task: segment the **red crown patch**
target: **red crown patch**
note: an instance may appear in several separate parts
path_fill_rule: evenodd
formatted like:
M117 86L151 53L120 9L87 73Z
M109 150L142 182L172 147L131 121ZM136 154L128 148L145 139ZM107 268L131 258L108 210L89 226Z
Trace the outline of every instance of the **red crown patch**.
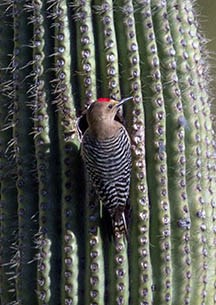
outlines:
M110 98L98 98L97 101L100 102L109 102L110 100Z

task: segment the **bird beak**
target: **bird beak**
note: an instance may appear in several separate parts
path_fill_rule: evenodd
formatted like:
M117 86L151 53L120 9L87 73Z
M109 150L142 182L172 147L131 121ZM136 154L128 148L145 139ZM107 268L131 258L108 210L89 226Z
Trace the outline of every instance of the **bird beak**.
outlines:
M116 107L119 107L120 106L129 100L133 99L132 95L131 97L128 97L121 100L116 104Z

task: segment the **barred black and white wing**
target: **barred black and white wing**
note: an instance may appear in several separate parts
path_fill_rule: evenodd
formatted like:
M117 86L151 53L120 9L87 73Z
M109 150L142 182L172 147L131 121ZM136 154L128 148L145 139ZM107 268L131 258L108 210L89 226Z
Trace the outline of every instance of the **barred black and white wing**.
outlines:
M114 233L115 235L127 233L127 228L124 211L128 200L130 183L131 161L131 155L130 140L126 129L122 126L119 130L118 134L110 138L99 140L92 136L88 130L85 132L82 143L82 153L88 174L101 200L111 216Z

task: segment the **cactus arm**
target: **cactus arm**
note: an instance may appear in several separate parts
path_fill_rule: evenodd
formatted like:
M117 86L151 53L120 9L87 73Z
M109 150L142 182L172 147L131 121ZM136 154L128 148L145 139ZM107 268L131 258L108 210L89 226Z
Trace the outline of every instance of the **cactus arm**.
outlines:
M200 122L202 145L201 144L202 154L202 163L201 167L202 175L202 190L205 190L204 195L204 201L205 201L197 215L197 217L202 218L202 223L201 227L203 232L203 248L202 253L205 257L205 262L203 265L203 273L206 273L203 277L203 285L202 296L203 302L210 303L214 301L215 285L215 277L214 264L212 258L214 257L215 253L214 247L211 246L214 244L214 234L210 234L214 231L214 204L212 205L215 199L215 194L214 182L212 178L212 170L214 162L214 154L215 150L212 145L214 140L214 132L212 128L211 114L210 111L211 107L210 102L209 85L210 77L208 74L208 62L207 53L205 49L205 41L198 29L199 29L195 15L195 9L188 0L186 1L184 9L185 14L184 17L187 22L188 28L184 30L189 34L190 42L188 45L189 50L193 49L195 62L193 64L196 68L195 69L197 76L197 87L200 91Z
M175 51L172 38L171 30L172 24L169 24L167 8L166 4L158 4L153 0L155 14L153 18L155 28L159 28L162 30L157 32L157 40L158 52L160 59L160 65L162 73L163 92L166 103L167 145L167 158L169 175L170 179L168 180L169 188L169 195L171 211L171 216L172 248L172 258L173 273L175 280L173 283L173 303L178 302L183 303L189 301L189 291L190 281L191 267L190 260L189 227L181 228L180 223L188 220L190 225L190 218L186 186L186 168L184 160L186 159L185 152L185 137L184 126L179 122L183 121L184 117L181 92L178 83L178 78L176 69L176 65Z
M39 231L36 237L37 256L38 260L37 287L38 304L50 303L55 304L59 298L58 284L59 280L59 276L57 270L57 266L54 262L58 260L59 255L57 255L59 246L57 242L57 225L55 214L59 211L57 195L53 190L53 184L57 183L55 167L52 167L52 163L56 161L56 154L52 147L52 133L50 130L50 125L52 121L51 108L51 101L50 86L48 85L49 75L47 68L51 61L50 58L49 47L51 43L49 29L49 23L47 19L46 5L41 1L34 1L32 7L29 7L29 10L32 14L32 22L34 30L33 43L33 66L34 80L31 91L33 118L34 124L32 134L34 135L35 151L37 166L38 188Z
M82 296L83 292L81 290L81 299L87 304L91 302L98 302L98 304L103 304L104 300L104 260L102 247L101 232L99 225L100 211L99 204L89 185L86 189L87 194L85 202L84 213L80 216L85 218L84 228L85 237L85 291L84 296ZM76 74L78 86L78 92L75 88L75 93L77 92L79 96L79 106L83 109L85 104L89 104L90 101L95 100L97 96L96 85L96 73L95 50L95 43L93 33L93 26L91 17L92 13L92 7L88 1L80 2L82 1L75 1L71 3L72 12L75 24L76 32L76 47L77 61ZM86 176L86 182L88 179Z
M114 24L112 6L112 2L102 2L94 1L93 5L94 13L94 22L97 39L95 40L96 46L96 50L104 50L100 55L96 65L100 78L98 85L97 94L99 96L109 96L112 92L112 96L120 95L117 90L119 87L119 83L118 79L119 75L118 70L118 58L116 45ZM127 249L125 243L122 239L120 242L120 246L112 241L110 247L105 247L107 250L105 269L107 277L107 290L109 293L108 302L111 304L118 302L125 302L126 305L128 301L128 274L126 266L128 265L126 257ZM89 295L98 295L91 301L95 301L99 300L99 294L95 290ZM100 258L100 253L97 248L98 258ZM101 261L100 264L94 264L101 267ZM95 241L95 247L98 247ZM115 278L113 275L115 272Z
M15 300L14 295L15 289L14 262L14 253L12 245L14 245L16 240L15 235L14 237L17 227L17 208L16 195L17 197L16 189L13 184L15 182L14 175L14 164L13 160L10 160L10 154L8 150L8 143L11 138L11 129L8 129L8 122L5 122L5 117L7 117L7 104L5 109L1 107L0 118L1 121L0 126L1 131L0 156L0 175L1 179L0 192L0 218L1 222L0 231L1 248L0 253L0 299L3 304L7 304ZM6 98L0 100L0 102L6 104Z
M88 102L96 99L96 72L95 53L95 49L93 31L93 26L91 17L92 13L92 9L89 1L83 1L77 0L75 1L71 1L73 12L73 18L75 19L75 23L77 38L76 42L77 54L77 59L76 76L78 81L78 85L79 91L76 93L79 94L79 101L83 109L86 100Z
M152 300L152 295L151 288L152 284L151 277L152 279L149 242L149 212L148 190L146 178L145 149L145 138L144 134L145 126L144 110L142 102L143 97L140 79L140 59L135 25L136 23L136 5L134 9L132 1L122 1L118 3L121 9L120 12L116 9L116 33L118 37L118 48L120 63L120 68L122 95L127 96L134 95L134 103L126 104L126 116L127 128L131 136L132 142L132 155L133 167L131 181L130 201L131 209L129 247L130 257L129 255L130 287L130 298L132 304L141 304L142 302L151 304ZM134 114L132 119L130 115L131 111ZM141 274L137 278L137 272ZM117 22L121 20L124 22Z
M114 14L112 1L94 1L94 6L95 30L98 38L97 41L96 50L103 50L99 57L100 59L97 67L100 77L98 85L98 94L102 96L107 96L112 95L112 97L119 98L120 94L119 89L119 76L118 57L117 42L115 33ZM106 242L111 246L107 248L106 264L105 264L107 279L107 291L109 291L109 295L108 300L109 304L121 303L128 304L128 270L127 247L127 243L122 238L115 242L115 239Z
M195 158L191 160L198 150L194 132L193 131L193 122L190 121L193 120L193 116L189 116L190 112L194 113L193 112L192 105L190 108L191 101L190 92L189 88L190 88L189 80L187 84L187 79L182 77L182 75L186 75L189 73L185 59L186 54L184 48L182 44L184 45L184 37L182 34L182 27L181 22L178 22L180 16L178 8L171 7L170 10L174 11L170 16L170 23L172 24L176 23L176 26L171 28L173 35L173 39L176 52L177 64L177 72L179 77L182 81L179 83L183 101L184 119L180 121L183 126L185 130L185 148L186 160L189 160L186 163L186 172L190 173L193 168L195 173L197 169ZM194 216L197 212L193 210L198 200L198 192L195 179L193 178L196 174L191 172L191 179L187 173L186 180L188 199L190 203L189 210L191 217L191 222L193 222ZM190 256L195 254L194 253L195 246L200 238L200 234L199 233L199 237L190 236L189 231L187 235L190 245ZM186 300L190 301L191 297L191 287L193 284L193 280L190 280L188 287L188 291ZM196 222L194 222L194 228L196 232L199 231L199 224ZM196 265L201 266L201 255L196 260ZM183 229L187 229L187 222L182 222L181 225ZM192 270L188 274L187 278L190 278L194 274ZM201 247L199 242L199 247L197 247L195 251L202 251L197 248ZM179 40L179 34L183 38ZM189 225L188 229L190 229L190 221L188 224ZM187 263L191 264L191 260ZM193 267L191 265L191 270Z
M37 237L36 244L38 250L37 273L37 286L38 304L44 304L45 301L48 305L51 297L51 292L50 288L51 282L50 276L51 264L51 258L52 254L51 249L51 240L45 237L45 236L41 234Z
M86 204L85 217L87 220L87 224L85 232L87 245L85 250L86 252L85 275L85 284L86 289L85 294L85 303L88 304L93 303L104 304L105 292L105 287L104 266L103 243L101 236L100 221L100 203L96 195L94 190L90 184L88 184L87 194L89 194L88 199L86 199Z
M11 149L10 142L12 135L12 129L11 114L13 103L11 99L12 95L11 68L11 58L13 51L13 42L7 37L11 37L14 34L11 26L12 20L11 9L6 6L8 5L2 5L0 8L0 17L3 22L0 23L0 89L1 93L0 98L0 102L1 106L0 111L0 130L1 134L0 141L0 217L0 297L0 304L8 304L15 301L15 272L13 264L14 252L12 248L12 244L15 244L15 234L17 227L17 203L16 198L17 194L15 184L15 163Z
M124 239L124 237L121 237L115 245L115 257L114 255L115 262L115 266L114 264L115 270L116 281L115 284L115 300L116 304L122 303L126 305L129 304L129 276L128 267L129 269L128 262L127 252L128 253L127 243Z
M34 68L34 84L32 88L33 106L32 104L34 124L33 128L35 145L35 153L37 162L38 182L39 186L38 189L39 219L39 234L36 238L36 246L38 250L37 259L38 257L37 286L38 303L42 305L45 301L48 305L51 295L50 286L51 282L50 275L51 241L46 237L46 233L49 232L50 227L50 223L47 211L49 204L47 200L48 185L47 170L49 161L47 157L49 153L50 147L47 107L45 90L44 85L45 80L43 76L44 70L44 38L43 36L45 31L43 23L42 2L35 2L33 8L33 12L32 19L35 33L33 42L34 50L33 48Z
M77 167L79 163L78 140L75 134L75 110L73 104L70 71L71 73L70 43L71 39L69 30L68 7L65 0L54 1L50 9L51 16L54 29L54 46L55 50L54 55L55 74L54 89L55 102L58 112L58 130L59 152L61 172L61 214L62 236L61 250L62 252L61 291L61 304L77 304L78 298L78 262L77 236L78 232L77 228L77 217L78 183L75 179Z
M202 247L201 253L202 261L202 277L199 278L199 283L195 284L192 291L192 296L199 294L202 301L206 303L206 295L208 297L209 302L213 301L213 286L211 287L206 279L214 278L212 262L212 258L214 255L214 251L212 247L213 242L213 235L209 234L212 230L213 226L212 219L212 209L211 202L214 196L209 189L211 183L211 179L209 179L209 168L208 164L211 154L211 145L212 133L211 135L212 126L210 114L210 108L206 78L207 73L203 63L205 59L204 54L202 54L202 46L204 46L204 41L201 45L201 36L197 29L197 22L194 16L194 10L192 4L188 0L181 7L181 16L184 23L184 35L186 43L186 51L191 55L188 59L188 63L191 68L190 74L192 79L193 79L196 90L194 90L195 96L194 103L196 105L199 115L197 119L194 123L197 131L197 138L199 141L199 155L197 159L197 165L198 169L197 178L199 185L200 193L199 202L199 206L197 205L196 217L198 219L200 234L200 240ZM200 287L199 293L196 286Z
M118 56L117 43L115 31L114 20L114 14L113 5L112 1L100 1L96 0L93 2L94 14L94 23L95 33L98 39L95 40L96 46L96 56L98 56L97 66L98 76L98 96L108 96L112 95L112 97L118 98L120 97L119 86L119 77ZM99 50L104 50L99 54Z
M188 126L186 126L186 158L189 162L186 163L187 173L187 191L189 196L191 220L194 226L194 230L199 233L195 235L191 236L190 245L191 243L191 250L192 266L191 297L193 303L195 300L195 294L200 296L201 299L205 297L205 288L206 284L202 277L197 272L197 268L205 268L207 262L205 246L206 240L203 223L202 215L205 215L205 206L204 202L209 201L206 191L201 190L208 189L206 176L205 179L205 183L202 178L206 175L206 165L204 159L200 156L204 153L206 144L201 145L202 140L204 142L201 135L206 133L202 125L204 121L201 108L202 108L202 92L198 83L199 81L199 72L194 68L199 57L197 53L197 48L193 48L193 41L192 36L197 35L193 30L189 30L190 19L185 8L185 4L182 3L172 10L177 11L175 21L179 25L172 28L173 31L179 29L177 36L174 33L174 43L177 53L177 60L178 74L183 75L187 74L186 78L180 82L180 86L184 102L183 107ZM206 274L206 269L202 271ZM182 38L177 39L178 35ZM207 209L211 210L210 205ZM197 247L197 243L199 243L199 247ZM198 114L193 116L193 113ZM192 161L192 155L194 156Z
M147 180L149 188L149 197L151 208L151 215L150 219L151 227L150 231L151 257L154 289L153 298L154 302L162 304L171 300L172 296L172 267L170 259L171 255L170 222L170 204L168 196L167 164L166 143L166 126L165 103L162 84L161 75L159 67L160 63L158 55L157 42L157 34L154 30L152 16L154 11L154 7L150 7L150 3L145 3L142 1L137 1L136 4L139 5L140 15L139 14L140 29L138 33L138 37L140 57L142 64L141 76L143 89L145 116L148 123L146 130L146 149L147 171Z
M33 173L35 170L34 148L32 139L29 136L32 127L30 106L28 104L30 100L27 94L31 80L31 70L30 68L32 61L31 53L29 53L30 35L31 29L28 18L29 14L26 9L25 5L25 1L14 1L13 6L14 30L13 78L14 94L14 109L13 120L14 126L13 130L14 150L14 155L16 162L17 179L16 184L17 189L18 217L17 250L16 282L17 304L24 304L36 303L36 295L34 289L36 281L36 264L32 261L35 254L33 239L37 229L36 219L35 216L37 212L37 195L35 192L37 185Z
M215 255L215 247L211 246L215 244L215 224L214 226L215 218L215 195L216 197L215 178L215 134L212 122L211 106L212 99L210 86L212 80L211 67L209 64L209 60L208 53L206 49L206 39L202 35L199 29L199 26L196 17L196 7L194 8L189 1L186 1L185 8L186 15L183 17L188 19L188 31L192 42L189 46L194 48L194 56L196 59L195 63L198 80L197 86L201 92L200 102L201 106L201 113L202 141L202 150L203 164L201 169L203 170L202 183L202 187L205 192L205 200L204 209L201 209L197 215L202 219L203 234L206 236L203 239L203 254L205 254L206 260L204 267L205 276L203 276L203 284L204 288L202 293L202 297L205 302L210 304L216 300L216 296L215 292L216 286L214 262L212 259Z
M127 250L128 250L127 246L127 242L124 237L121 236L120 238L111 241L108 252L107 279L108 304L129 304L129 282L128 265Z

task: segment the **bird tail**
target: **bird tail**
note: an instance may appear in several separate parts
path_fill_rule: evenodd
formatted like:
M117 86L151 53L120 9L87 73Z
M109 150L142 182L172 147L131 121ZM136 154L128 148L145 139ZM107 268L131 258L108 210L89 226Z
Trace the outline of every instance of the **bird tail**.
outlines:
M119 237L126 235L124 236L128 237L128 233L127 224L124 211L122 213L117 215L113 217L112 222L114 236L117 238L121 238Z

